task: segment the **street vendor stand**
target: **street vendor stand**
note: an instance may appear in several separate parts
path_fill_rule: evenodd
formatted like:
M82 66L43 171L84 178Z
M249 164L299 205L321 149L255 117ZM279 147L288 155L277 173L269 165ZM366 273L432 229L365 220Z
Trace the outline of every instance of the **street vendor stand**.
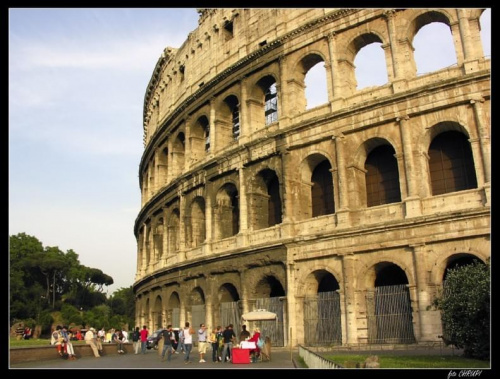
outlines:
M257 349L256 342L242 341L238 347L234 347L231 352L232 362L234 364L242 364L250 363L250 351ZM276 313L270 312L263 309L259 309L254 311L248 312L242 315L242 319L243 323L249 321L277 321L278 319Z

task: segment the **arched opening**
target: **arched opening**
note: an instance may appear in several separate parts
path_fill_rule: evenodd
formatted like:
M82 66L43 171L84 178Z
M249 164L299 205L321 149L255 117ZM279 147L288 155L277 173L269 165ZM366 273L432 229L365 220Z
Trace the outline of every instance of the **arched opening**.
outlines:
M163 327L164 322L163 317L162 302L162 298L158 295L155 300L154 308L153 313L153 330L156 330Z
M407 344L415 342L412 319L412 312L410 295L408 287L408 279L405 272L398 266L390 262L381 262L374 266L375 276L374 289L367 291L366 299L368 330L368 339L369 343L402 343Z
M273 226L282 222L282 208L278 177L274 171L269 169L264 169L256 176L254 184L253 193L251 193L251 212L254 229L260 229Z
M172 149L172 176L174 179L182 174L184 170L185 158L185 136L183 132L180 132L177 136L173 144Z
M268 225L273 226L282 223L281 199L279 187L279 181L276 175L268 180L267 187L269 197L268 208Z
M228 183L221 187L216 196L216 204L214 208L214 219L215 223L216 239L223 239L238 234L239 230L239 215L238 192L236 187L233 183Z
M190 154L191 154L190 158L195 162L202 160L205 157L206 153L210 151L210 132L209 121L206 116L201 116L194 124L191 129L190 138L190 145L191 149Z
M475 263L477 261L484 263L481 259L471 254L465 253L458 253L460 254L455 254L449 257L447 261L446 267L443 274L443 282L445 282L447 276L450 270L451 270L468 265Z
M191 227L190 233L187 234L190 236L191 247L196 247L200 245L204 242L206 238L205 217L205 201L202 197L198 196L193 201L191 205L190 218L189 223Z
M312 217L316 217L329 214L333 214L335 210L333 188L333 180L331 170L331 165L328 160L324 160L316 166L312 174L311 183Z
M240 135L240 110L239 101L236 96L232 95L227 97L224 101L229 109L230 120L232 135L233 140L238 140Z
M417 74L424 74L457 64L457 56L454 45L449 20L442 14L438 12L428 12L418 17L415 22L417 32L413 39L414 57L417 70Z
M179 249L179 234L180 214L179 209L175 208L172 212L169 219L168 228L168 251L169 255L174 255Z
M454 131L446 131L436 136L430 145L428 154L429 156L429 167L431 182L432 194L437 195L469 189L477 188L477 181L472 152L469 141L462 133Z
M491 57L491 8L489 8L484 10L480 17L480 33L483 51L485 57Z
M153 235L153 247L155 263L163 258L163 244L164 222L162 217L157 220L154 230Z
M382 48L382 42L374 35L370 34L371 38L364 40L365 43L369 41L375 40L378 42L370 42L359 50L354 60L356 81L357 85L356 89L360 90L367 87L374 86L380 86L386 84L388 81L387 69L384 50Z
M218 293L219 302L220 306L219 310L220 314L220 325L225 326L233 323L233 329L236 335L240 329L241 317L242 311L239 302L240 298L237 290L231 283L225 283L220 286Z
M158 157L158 166L157 164L158 170L158 180L159 188L163 187L167 184L168 180L168 149L169 148L165 147L160 150Z
M168 323L170 323L175 327L181 327L180 322L180 298L177 292L173 292L170 297L168 303L167 317Z
M304 81L305 87L306 109L310 109L328 102L327 78L326 71L323 59L318 55L314 54L303 59L302 64L305 72L306 72Z
M397 202L401 201L397 161L395 157L395 152L392 146L386 144L377 147L372 150L368 156L365 163L366 175L367 206L369 207Z
M272 275L266 275L256 284L254 292L256 297L254 305L254 309L264 309L268 311L276 313L278 320L277 322L260 321L254 322L254 326L260 327L262 337L270 336L273 346L284 346L284 321L286 318L286 294L284 288L279 279Z
M187 319L192 321L191 326L196 330L201 323L205 323L205 296L203 290L199 287L195 287L189 295L188 303L190 306L188 310Z
M339 287L338 281L332 274L325 270L317 270L310 274L306 280L305 286L307 291L304 300L304 339L307 346L314 346L337 345L342 344L341 313Z

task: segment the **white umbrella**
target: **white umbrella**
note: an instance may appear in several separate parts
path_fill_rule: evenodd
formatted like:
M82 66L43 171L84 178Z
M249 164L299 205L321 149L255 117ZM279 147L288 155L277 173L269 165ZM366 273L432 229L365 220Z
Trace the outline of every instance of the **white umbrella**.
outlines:
M263 309L259 309L254 311L248 312L242 315L242 319L246 321L255 321L272 320L276 320L277 318L277 314Z

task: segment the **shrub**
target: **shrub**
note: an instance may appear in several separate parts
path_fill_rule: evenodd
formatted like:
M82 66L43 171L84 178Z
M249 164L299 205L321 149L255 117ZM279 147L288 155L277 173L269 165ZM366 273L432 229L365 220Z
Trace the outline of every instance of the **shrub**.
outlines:
M462 266L448 271L442 296L435 301L435 305L442 311L443 335L445 343L449 345L454 345L459 348L463 348L465 357L481 359L489 359L490 355L490 265L475 261L473 264Z

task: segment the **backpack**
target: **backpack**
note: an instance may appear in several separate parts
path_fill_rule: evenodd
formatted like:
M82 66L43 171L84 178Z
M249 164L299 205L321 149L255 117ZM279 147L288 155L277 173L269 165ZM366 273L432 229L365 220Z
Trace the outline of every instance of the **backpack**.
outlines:
M257 342L257 346L260 350L261 349L263 348L265 343L263 339L260 337L259 337Z

